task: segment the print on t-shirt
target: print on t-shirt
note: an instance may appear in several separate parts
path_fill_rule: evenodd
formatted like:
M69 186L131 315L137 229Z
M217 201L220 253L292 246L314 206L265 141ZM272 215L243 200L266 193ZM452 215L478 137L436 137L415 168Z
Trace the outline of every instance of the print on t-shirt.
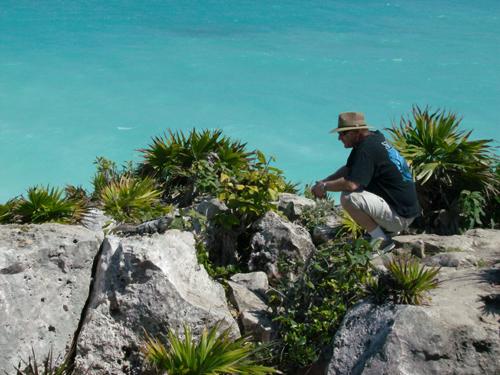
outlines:
M389 159L395 164L402 176L404 181L412 181L412 175L410 170L406 161L396 149L386 141L382 142L382 144L386 149L388 153Z

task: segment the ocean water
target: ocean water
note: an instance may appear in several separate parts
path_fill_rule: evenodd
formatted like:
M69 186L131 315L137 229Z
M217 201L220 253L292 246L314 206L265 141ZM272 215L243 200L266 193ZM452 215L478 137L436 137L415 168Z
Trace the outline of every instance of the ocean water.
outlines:
M69 183L88 187L94 168L95 156L104 156L120 162L141 159L137 149L145 147L153 136L161 134L167 129L220 128L227 134L276 157L275 165L283 169L288 178L304 183L326 176L343 163L348 153L328 130L336 126L338 112L354 110L365 112L369 123L381 129L410 111L413 104L449 109L463 115L463 129L474 129L473 137L498 139L500 98L500 0L396 0L266 1L262 0L152 1L70 1L0 0L0 202L24 192L27 187L38 184L60 186Z

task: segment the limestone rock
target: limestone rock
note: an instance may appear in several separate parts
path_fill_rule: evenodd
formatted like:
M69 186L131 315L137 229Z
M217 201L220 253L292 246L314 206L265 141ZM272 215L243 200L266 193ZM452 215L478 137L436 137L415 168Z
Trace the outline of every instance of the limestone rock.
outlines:
M85 314L85 321L77 342L76 363L93 374L141 374L143 362L139 349L144 337L144 329L154 337L165 333L169 327L179 332L186 323L193 331L195 338L205 326L210 327L221 320L222 328L230 328L234 337L239 336L239 331L236 323L229 312L222 286L210 279L204 268L198 265L192 233L170 230L162 234L154 234L150 236L121 238L109 237L104 240L88 309Z
M252 252L249 264L249 270L262 270L271 278L280 278L280 273L277 267L281 257L286 257L289 262L293 260L296 265L295 271L300 270L306 260L313 251L315 251L315 247L308 231L302 227L287 221L274 212L270 211L254 224L254 228L256 231L251 240L251 246Z
M72 342L74 334L78 326L84 305L88 297L93 260L98 251L102 238L99 234L82 227L57 224L44 224L40 225L0 225L0 372L12 372L22 358L25 362L32 353L32 347L38 361L42 362L51 347L55 358L64 356Z
M468 267L450 268L442 268L439 276L440 286L431 293L432 299L429 306L388 305L378 306L365 302L358 305L347 314L335 337L333 345L333 355L328 366L327 375L340 374L409 374L413 375L436 374L500 374L500 341L498 333L500 328L500 307L498 301L498 285L500 281L499 254L498 243L495 251L494 239L499 235L498 231L475 231L462 236L452 236L451 242L454 246L472 250L455 253L479 255L487 260L491 266L479 268ZM449 248L448 238L444 237L439 239L432 237L432 243L441 248ZM439 255L448 255L453 253L443 253Z
M396 236L393 239L398 247L407 248L421 257L434 258L426 261L435 264L452 267L472 264L474 265L483 261L490 262L500 258L500 231L488 229L474 229L467 231L464 235L443 236L432 234L427 234ZM447 253L453 255L443 255Z
M326 224L316 226L313 230L312 236L313 242L317 245L322 244L333 239L337 236L339 229L342 223L342 218L338 215L329 215L326 219Z
M423 247L425 255L431 255L442 252L473 251L474 241L473 239L467 236L454 235L452 236L442 236L434 234L421 234L417 235L404 235L392 237L398 247L407 247L413 250L414 248L419 250Z
M261 298L255 293L244 286L232 281L227 281L230 288L230 298L237 308L239 312L239 317L245 334L252 334L257 341L266 342L270 342L273 332L271 320L269 316L269 308Z
M261 296L264 296L269 288L269 284L267 276L263 271L257 271L259 272L243 273L239 273L231 276L230 280L243 286L256 293Z
M470 267L478 265L478 259L472 254L465 252L449 252L447 253L441 253L424 259L423 263L429 266L440 267Z
M205 199L195 205L194 209L199 213L207 217L208 221L212 219L219 213L228 210L226 204L215 198L208 198L210 199Z
M305 207L311 208L315 208L316 204L314 200L293 194L287 193L281 193L279 196L278 203L277 205L279 210L283 212L290 220L294 220L301 215Z

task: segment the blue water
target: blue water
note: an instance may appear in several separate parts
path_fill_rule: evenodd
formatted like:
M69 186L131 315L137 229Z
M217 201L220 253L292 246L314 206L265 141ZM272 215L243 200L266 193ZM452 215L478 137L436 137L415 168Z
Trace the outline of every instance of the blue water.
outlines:
M463 128L474 129L474 137L498 139L500 96L500 0L330 1L221 1L14 1L0 0L0 202L25 191L28 186L39 184L63 185L67 183L89 186L95 156L102 155L119 162L140 157L136 149L146 146L152 136L161 134L165 129L218 128L277 158L277 164L291 180L308 182L327 175L345 161L347 152L327 130L335 126L338 112L356 110L365 112L369 122L380 129L410 111L412 104L450 109L463 115Z

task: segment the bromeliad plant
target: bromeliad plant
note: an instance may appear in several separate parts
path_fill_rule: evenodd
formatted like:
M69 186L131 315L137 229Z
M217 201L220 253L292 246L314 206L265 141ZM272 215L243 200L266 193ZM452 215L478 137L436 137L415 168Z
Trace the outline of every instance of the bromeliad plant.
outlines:
M147 362L154 368L162 373L191 375L242 374L256 375L278 373L275 369L257 364L253 358L257 352L254 346L247 338L242 337L235 340L231 340L229 328L218 334L221 325L217 324L209 330L204 329L200 338L196 343L193 337L191 331L186 325L184 329L184 339L179 338L174 331L169 330L167 338L167 346L158 339L146 334L146 340L143 350Z
M102 191L104 188L112 183L116 183L123 177L134 177L134 171L133 164L129 162L119 168L115 162L104 157L97 157L94 163L96 166L97 170L92 180L93 190L92 198L95 200L99 199Z
M367 280L366 287L368 293L375 297L376 302L382 302L388 299L392 300L395 304L405 304L420 305L426 302L428 292L438 287L439 283L437 276L441 268L426 267L420 263L418 259L410 255L395 256L391 259L387 258L384 262L387 272L377 277L372 277Z
M155 189L155 184L153 179L147 177L143 179L131 177L123 176L118 181L114 181L103 187L100 193L100 200L102 204L104 212L120 222L134 223L138 223L156 218L165 214L171 211L171 206L162 205L160 201L161 192Z
M7 202L0 211L0 219L11 222L30 223L58 222L59 223L77 223L81 218L85 211L85 204L82 200L67 198L62 189L51 187L34 186L28 189L26 197L23 197Z
M218 186L218 180L221 173L229 171L237 171L241 169L246 169L252 153L245 150L246 144L231 139L222 135L222 130L205 130L199 131L194 129L186 136L182 131L174 132L170 130L162 136L154 137L152 142L147 148L139 150L142 154L143 160L139 168L140 175L151 176L160 182L165 193L164 197L170 199L174 196L177 201L185 205L189 204L195 196L201 193L214 193Z
M455 204L463 190L478 191L485 195L489 199L498 195L500 188L500 182L495 174L495 166L498 162L498 157L494 152L494 148L491 144L491 140L470 140L472 131L463 131L459 129L461 121L455 113L440 111L431 112L428 108L422 109L414 106L411 117L401 119L399 125L393 124L392 128L388 129L392 136L392 143L406 159L413 170L417 184L420 202L424 210L424 217L428 218L427 226L429 230L438 213L444 210L448 210ZM446 232L446 227L441 230Z

